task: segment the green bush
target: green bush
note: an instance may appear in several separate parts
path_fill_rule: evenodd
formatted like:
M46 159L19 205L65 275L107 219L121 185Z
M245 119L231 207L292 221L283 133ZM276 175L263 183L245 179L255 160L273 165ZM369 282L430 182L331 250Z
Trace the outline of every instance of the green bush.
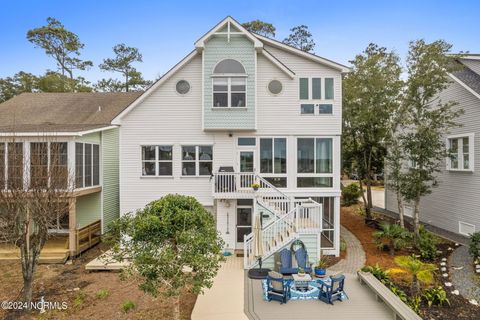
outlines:
M440 241L437 236L430 232L422 225L421 225L419 230L420 236L416 244L416 247L422 260L433 261L438 255L437 250L437 246Z
M370 273L383 283L389 283L390 281L390 277L389 272L388 270L384 270L377 264L374 266L366 266L361 269L364 272L368 272Z
M385 222L380 224L380 230L373 233L376 240L377 248L382 249L387 245L388 245L390 252L392 256L395 254L395 250L401 249L410 243L412 237L410 232L406 229L396 224L390 224Z
M418 314L420 310L421 298L420 296L413 296L413 297L408 299L407 305L416 313Z
M124 313L128 313L129 311L134 309L136 308L136 304L132 301L130 300L128 300L122 304L122 309Z
M360 188L357 183L353 183L349 185L342 188L342 197L343 205L345 206L349 206L357 203L358 202L358 198L362 195L362 192Z
M470 255L471 255L474 260L478 260L480 257L480 231L478 232L476 232L470 235L469 250Z
M450 305L450 303L447 297L447 294L445 290L441 287L437 287L435 288L430 288L425 290L422 296L426 301L429 307L433 305L437 305L441 306L445 304L446 303Z
M107 298L110 294L108 290L104 289L100 289L100 290L96 292L96 297L99 299L103 299Z

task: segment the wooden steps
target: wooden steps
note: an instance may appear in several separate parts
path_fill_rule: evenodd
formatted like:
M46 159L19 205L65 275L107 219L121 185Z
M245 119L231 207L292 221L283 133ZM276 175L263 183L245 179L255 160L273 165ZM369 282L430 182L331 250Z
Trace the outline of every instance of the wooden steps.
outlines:
M39 263L50 264L65 263L69 256L68 243L68 237L60 236L54 236L49 239L42 250L39 257ZM0 244L0 260L20 260L20 252L18 248L12 245L8 244Z

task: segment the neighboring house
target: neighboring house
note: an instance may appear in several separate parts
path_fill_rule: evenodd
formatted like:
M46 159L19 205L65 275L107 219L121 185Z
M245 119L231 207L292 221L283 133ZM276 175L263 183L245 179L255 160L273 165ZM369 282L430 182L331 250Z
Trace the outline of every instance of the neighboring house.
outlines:
M467 54L457 61L465 68L450 75L452 83L438 97L444 101L455 101L459 104L454 108L461 108L465 112L457 120L462 126L452 129L450 134L445 137L447 148L451 149L454 157L445 159L438 177L438 185L433 190L432 194L421 199L420 214L421 221L442 229L465 236L476 231L480 230L480 134L480 55ZM398 208L395 194L387 188L385 199L386 210L398 212ZM413 208L407 204L404 211L406 216L412 216Z
M65 240L66 247L52 248L56 255L74 256L93 245L92 236L98 239L98 235L106 230L108 223L119 216L118 142L118 128L110 122L141 94L136 93L24 93L0 104L0 172L4 173L5 188L11 180L20 179L27 185L35 176L34 172L40 172L48 167L53 152L57 152L60 160L59 166L63 166L70 176L68 180L75 186L70 186L73 191L66 207L68 213L63 217L51 217L56 225L50 232ZM64 261L63 256L56 260L50 256L48 261ZM37 161L40 158L48 161ZM2 253L8 256L8 251Z
M245 265L248 269L255 264L253 248L254 237L252 230L257 216L261 216L265 264L273 264L273 254L296 239L301 239L307 247L312 263L322 253L339 255L340 207L340 148L342 124L342 73L349 72L348 68L340 64L247 31L231 17L227 17L195 42L195 49L156 82L140 97L114 119L112 123L120 126L120 213L132 212L169 193L177 193L195 197L215 216L218 230L228 250L245 250ZM252 183L260 183L260 189L254 192Z

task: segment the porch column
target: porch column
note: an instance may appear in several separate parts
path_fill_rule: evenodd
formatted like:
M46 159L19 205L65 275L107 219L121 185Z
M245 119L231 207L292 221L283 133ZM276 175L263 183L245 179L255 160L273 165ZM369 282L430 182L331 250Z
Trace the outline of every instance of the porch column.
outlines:
M69 199L69 245L70 257L74 257L76 254L77 249L76 246L77 245L76 240L76 197L72 197L70 198Z
M340 231L341 227L340 220L340 198L341 197L338 196L334 197L334 244L335 256L338 257L340 256Z

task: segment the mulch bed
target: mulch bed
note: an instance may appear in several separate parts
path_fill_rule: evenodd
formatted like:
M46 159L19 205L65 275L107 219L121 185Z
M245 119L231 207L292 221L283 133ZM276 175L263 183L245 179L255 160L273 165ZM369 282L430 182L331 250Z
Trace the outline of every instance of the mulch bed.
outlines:
M138 288L138 282L132 279L121 280L118 272L101 271L97 272L87 272L84 267L90 261L102 253L106 248L101 244L89 250L69 265L39 265L36 274L36 279L34 285L34 301L40 301L40 296L44 296L46 302L67 302L68 309L60 311L49 311L41 315L37 312L27 315L16 312L0 310L0 319L167 319L172 319L171 312L172 301L160 294L156 299L144 293ZM18 293L22 286L22 279L19 261L0 261L0 301L19 301ZM180 299L181 319L189 319L195 303L197 296L185 290ZM134 301L136 308L126 313L122 312L121 306L128 300ZM105 298L97 297L98 290L106 290L110 294ZM79 305L78 301L81 294L83 297Z
M362 245L366 253L366 265L378 265L385 269L398 267L395 263L392 256L387 252L379 250L376 245L372 233L376 230L365 224L364 218L356 212L360 204L348 207L341 207L341 224L344 226L358 238ZM470 304L467 299L458 294L458 296L451 293L456 288L444 286L444 282L451 282L450 278L444 278L439 270L436 274L437 283L442 285L446 292L451 306L446 305L441 307L437 306L428 307L427 303L422 300L420 311L420 316L424 319L433 319L437 320L452 319L480 319L480 307ZM438 246L438 250L443 252L433 262L439 269L442 257L448 259L453 251L448 248L455 248L455 244L446 240ZM394 274L392 279L398 287L404 291L407 295L411 296L408 274ZM397 252L396 255L409 255L413 253L413 249L406 249ZM390 222L395 222L392 218L379 215L376 220Z

